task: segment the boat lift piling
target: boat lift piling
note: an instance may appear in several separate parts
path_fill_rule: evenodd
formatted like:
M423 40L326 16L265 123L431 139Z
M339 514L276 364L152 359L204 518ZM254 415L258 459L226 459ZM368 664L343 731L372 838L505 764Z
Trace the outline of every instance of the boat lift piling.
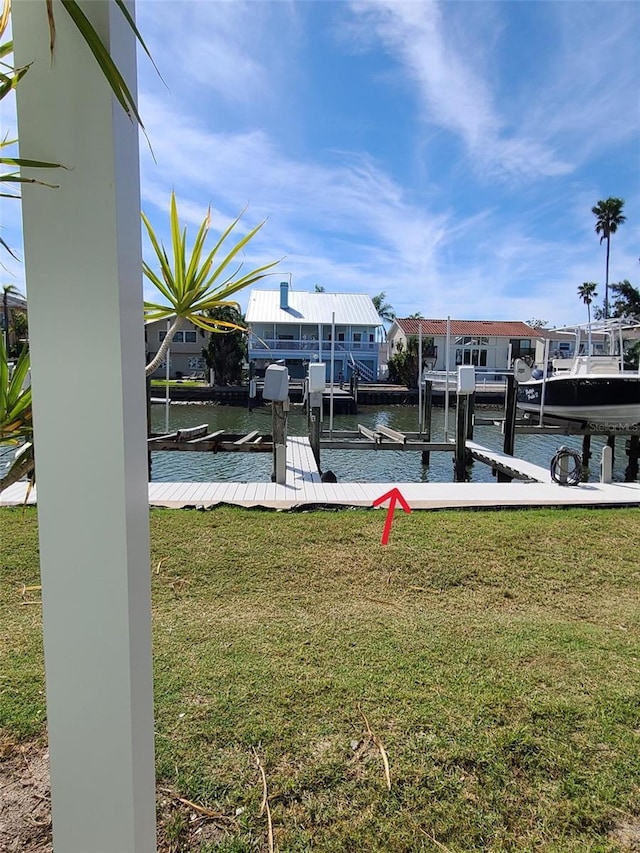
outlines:
M517 388L517 383L513 374L506 374L506 381L505 406L505 417L503 423L503 433L504 437L503 446L503 452L510 456L514 456L515 444L515 426L517 410L516 402ZM498 470L497 475L497 482L511 482L513 478L504 472Z
M431 380L424 380L424 384L422 401L423 405L423 410L421 424L420 436L425 438L426 442L430 442L431 438L432 404L432 396L433 384ZM423 449L421 459L423 465L429 465L430 461L430 451Z

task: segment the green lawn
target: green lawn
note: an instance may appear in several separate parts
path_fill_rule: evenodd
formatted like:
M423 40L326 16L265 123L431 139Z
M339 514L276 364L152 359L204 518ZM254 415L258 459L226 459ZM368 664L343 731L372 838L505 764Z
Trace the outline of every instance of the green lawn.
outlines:
M255 755L265 769L276 849L281 852L413 853L420 851L605 851L637 849L618 840L640 827L640 510L415 513L396 518L388 547L379 545L385 513L367 510L286 514L223 508L208 512L157 510L151 512L158 782L176 806L160 815L164 850L236 853L266 849L267 817L259 812L263 789ZM0 726L5 740L29 741L43 734L44 712L39 605L21 603L20 586L38 584L36 511L0 510L0 637ZM207 822L199 811L202 843L197 841L177 795L221 815ZM388 755L391 791L387 787L381 751Z

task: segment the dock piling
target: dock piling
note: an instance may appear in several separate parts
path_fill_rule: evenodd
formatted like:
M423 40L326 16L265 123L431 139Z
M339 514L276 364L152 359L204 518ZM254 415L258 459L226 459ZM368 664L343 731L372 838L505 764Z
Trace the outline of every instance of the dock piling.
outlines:
M514 374L507 374L506 378L505 409L505 417L503 425L504 435L503 452L508 455L514 456L515 440L516 401L517 387ZM498 471L497 476L497 482L511 482L513 478L504 472Z

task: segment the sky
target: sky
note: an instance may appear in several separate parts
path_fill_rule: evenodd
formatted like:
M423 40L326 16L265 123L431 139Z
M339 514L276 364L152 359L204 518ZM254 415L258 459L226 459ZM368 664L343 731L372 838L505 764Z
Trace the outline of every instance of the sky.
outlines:
M153 150L140 138L142 209L166 241L170 192L176 191L180 212L193 235L210 205L215 236L243 211L238 237L264 219L266 223L244 252L244 271L282 257L277 273L258 285L271 290L290 277L293 289L376 294L383 292L399 317L418 312L427 318L545 320L553 327L586 320L586 308L576 293L583 281L597 281L599 301L604 297L605 249L595 232L592 205L610 196L625 199L626 222L611 239L610 282L627 279L640 288L640 4L633 2L433 0L305 0L137 0L137 23L165 83L143 53L139 58L139 107ZM1 201L2 238L21 253L18 203ZM3 254L2 282L24 287L22 266ZM3 106L2 125L10 133L11 106ZM158 298L146 283L145 298ZM238 295L244 308L249 293Z

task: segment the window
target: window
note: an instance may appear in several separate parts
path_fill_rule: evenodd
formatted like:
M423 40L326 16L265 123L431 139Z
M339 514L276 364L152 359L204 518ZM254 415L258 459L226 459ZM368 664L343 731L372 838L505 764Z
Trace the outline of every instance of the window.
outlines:
M187 359L188 369L193 370L206 370L206 362L204 358L196 357L191 357Z
M173 335L172 343L197 343L197 335L196 331L178 331ZM166 331L159 331L158 336L160 343L166 338Z

